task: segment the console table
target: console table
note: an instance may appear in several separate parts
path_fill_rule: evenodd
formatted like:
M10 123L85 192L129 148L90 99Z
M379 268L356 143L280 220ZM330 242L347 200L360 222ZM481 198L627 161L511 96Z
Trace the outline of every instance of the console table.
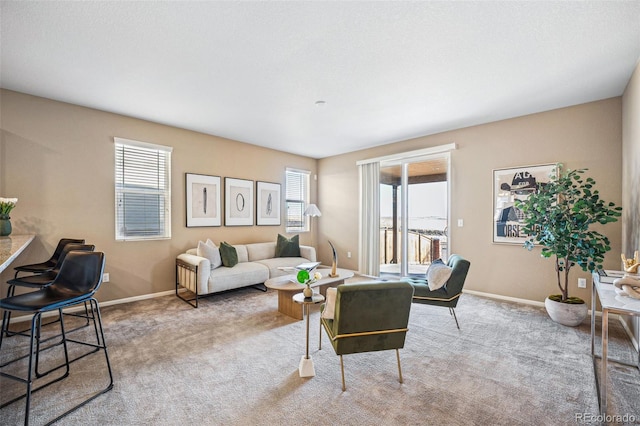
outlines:
M12 236L0 237L0 273L4 271L33 240L36 235L10 235Z
M636 316L640 316L640 300L619 296L617 294L613 284L601 283L598 273L594 272L592 276L591 322L591 350L598 400L601 414L606 416L607 406L607 364L610 361L629 366L640 368L640 351L638 357L638 364L633 364L608 357L608 319L609 313ZM600 300L602 311L601 341L602 349L600 356L595 353L595 341L596 329L595 325L596 297ZM598 374L596 363L597 357L602 359L600 374Z

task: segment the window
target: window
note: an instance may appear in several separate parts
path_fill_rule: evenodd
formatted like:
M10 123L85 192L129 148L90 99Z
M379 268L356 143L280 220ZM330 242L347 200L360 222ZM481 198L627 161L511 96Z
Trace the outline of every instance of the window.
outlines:
M309 178L310 172L301 170L291 169L286 169L286 182L285 186L286 194L286 232L304 232L309 231L308 221L304 214L309 198Z
M171 172L171 147L157 145L114 137L115 147L115 192L116 214L116 240L134 240L163 239L171 237L171 188L170 176Z

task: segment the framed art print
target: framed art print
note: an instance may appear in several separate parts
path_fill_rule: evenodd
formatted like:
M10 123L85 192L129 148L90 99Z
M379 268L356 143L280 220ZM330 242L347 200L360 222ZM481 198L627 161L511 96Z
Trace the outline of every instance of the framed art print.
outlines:
M198 174L186 173L186 211L187 227L221 226L222 207L221 200L221 178L217 176L202 175Z
M257 181L256 197L257 225L281 225L281 217L280 213L281 199L281 188L280 184Z
M254 223L253 202L253 180L238 179L225 177L225 226L252 226Z
M493 243L523 244L528 237L522 230L524 216L522 211L515 207L515 200L526 200L529 195L536 192L539 185L543 185L551 180L556 168L556 164L547 164L543 165L527 166L493 170Z

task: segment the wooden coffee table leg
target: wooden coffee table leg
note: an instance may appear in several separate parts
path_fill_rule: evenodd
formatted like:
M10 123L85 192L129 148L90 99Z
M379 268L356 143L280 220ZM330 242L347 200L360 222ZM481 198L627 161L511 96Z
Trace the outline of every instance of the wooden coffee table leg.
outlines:
M292 299L293 295L302 291L294 291L278 290L278 311L281 313L296 319L301 320L303 319L303 312L302 305L295 303Z
M298 290L282 290L278 289L278 311L283 314L298 320L303 320L303 309L301 304L295 303L292 299L293 295L302 291L302 286ZM314 291L319 293L326 297L326 289L330 287L335 287L340 284L344 284L344 279L329 283L313 286Z

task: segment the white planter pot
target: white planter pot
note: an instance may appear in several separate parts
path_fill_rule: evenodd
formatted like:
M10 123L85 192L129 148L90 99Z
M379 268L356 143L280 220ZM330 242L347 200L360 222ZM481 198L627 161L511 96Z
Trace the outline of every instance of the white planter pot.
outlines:
M570 304L553 301L547 297L545 300L545 307L551 319L556 322L566 326L576 326L582 323L587 316L588 312L587 305L586 303L578 304Z

